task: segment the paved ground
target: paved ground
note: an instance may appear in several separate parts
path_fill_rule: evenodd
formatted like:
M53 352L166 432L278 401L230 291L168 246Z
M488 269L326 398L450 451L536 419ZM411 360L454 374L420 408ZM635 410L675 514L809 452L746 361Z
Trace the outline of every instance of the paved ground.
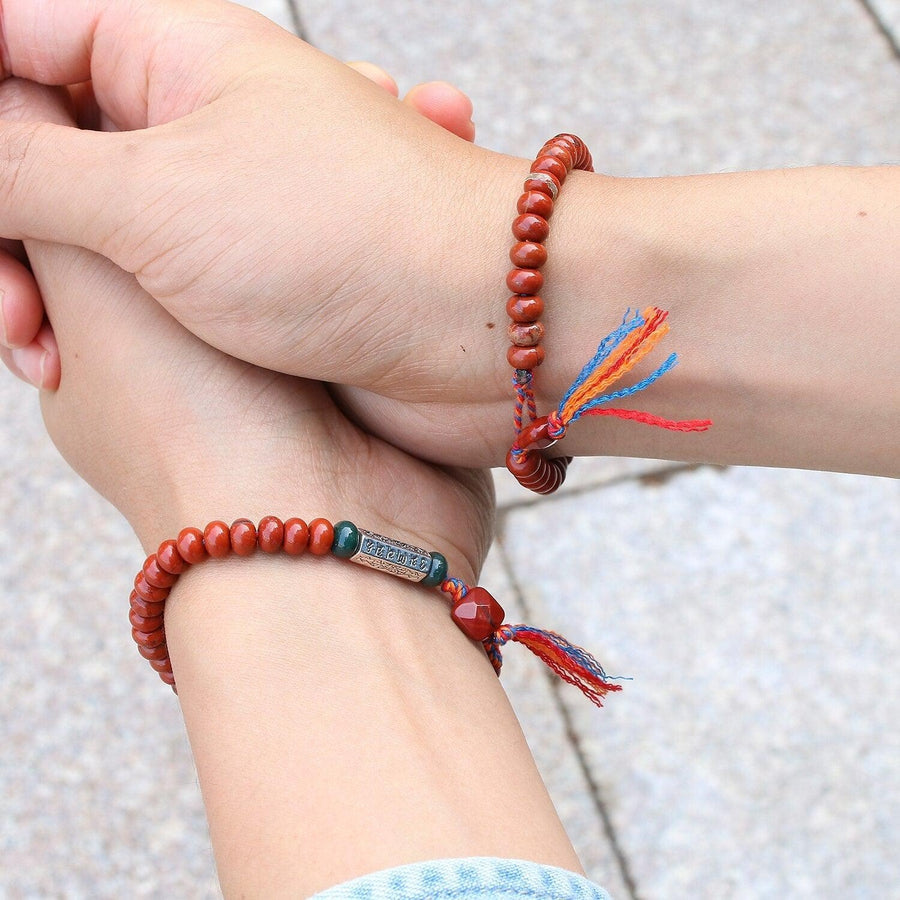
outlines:
M566 494L537 504L503 480L499 540L482 581L530 620L578 637L616 671L635 678L601 713L551 683L531 660L510 652L504 678L559 808L591 874L621 900L768 898L900 899L900 485L886 480L803 472L677 467L646 460L577 463ZM526 156L554 132L570 128L586 137L599 167L617 174L661 174L831 162L900 162L900 0L671 0L573 0L563 5L460 0L453 4L304 0L299 19L286 0L260 0L252 5L341 58L371 58L391 69L404 90L419 80L445 77L463 86L474 98L481 143ZM125 523L70 473L43 436L33 394L6 376L0 379L0 898L218 897L202 809L176 704L135 655L122 624L121 593L141 552ZM578 550L562 537L572 525L597 537L594 546ZM533 538L528 579L516 535ZM141 720L153 724L152 743L142 734Z

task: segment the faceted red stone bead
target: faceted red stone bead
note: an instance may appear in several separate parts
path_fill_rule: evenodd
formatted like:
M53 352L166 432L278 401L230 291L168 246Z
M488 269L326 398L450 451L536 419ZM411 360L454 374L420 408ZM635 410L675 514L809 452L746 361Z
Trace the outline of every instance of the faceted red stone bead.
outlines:
M529 370L533 369L541 365L545 357L545 352L542 346L522 347L514 346L508 347L507 356L508 362L513 368Z
M512 225L513 235L520 241L528 241L541 242L545 240L549 234L549 222L541 216L530 213L516 216Z
M543 276L539 271L525 268L516 268L511 270L507 276L506 283L508 288L513 292L517 294L522 294L531 295L539 293L543 285Z
M151 633L144 633L132 628L132 636L135 642L142 646L150 648L156 647L165 642L165 630L161 628Z
M164 602L169 597L169 589L165 588L157 588L150 585L145 578L143 570L135 577L134 588L140 597L148 601L156 603Z
M156 671L161 673L164 672L172 673L172 667L171 662L168 655L160 659L153 659L149 660L151 667Z
M514 266L525 268L538 269L547 261L547 250L542 244L535 242L517 242L510 250L509 257Z
M179 554L186 563L193 565L204 561L208 556L204 545L203 534L199 529L192 527L187 527L180 532L176 540L176 544Z
M531 323L513 323L508 326L508 335L512 344L517 347L534 347L540 343L544 335L544 326L539 322Z
M514 322L523 323L536 321L543 314L544 304L541 296L531 296L513 295L508 299L506 309L508 314Z
M150 648L139 645L137 648L140 655L145 659L150 660L167 658L168 654L167 644L163 643L155 647Z
M533 191L537 191L543 193L552 199L553 195L551 189L542 178L528 177L525 181L523 187L526 192ZM544 173L550 177L556 185L557 192L560 186L557 179L549 173Z
M307 550L309 535L309 531L306 522L298 518L290 518L284 522L284 531L283 546L284 552L289 555L296 556L302 555Z
M238 519L231 525L230 532L230 540L231 546L236 555L243 557L248 556L255 552L257 544L257 533L255 524L248 519Z
M179 553L176 542L172 540L166 540L159 547L156 554L158 564L162 570L174 575L182 573L186 567L186 563Z
M267 553L275 553L281 551L283 545L284 535L284 524L278 517L272 516L267 516L261 519L257 527L257 539L260 550Z
M454 621L466 635L474 640L482 641L489 637L502 623L505 615L504 611L494 598L484 588L476 587L470 589L464 597L454 603L451 610L451 616Z
M553 201L547 193L535 190L531 190L523 193L519 198L517 205L517 210L519 214L535 214L547 219L551 217L553 210Z
M531 165L531 173L543 172L553 175L562 185L568 173L566 165L559 159L549 156L541 156Z
M203 537L203 542L209 556L213 558L223 558L231 552L230 530L227 524L219 520L208 523L204 530Z
M147 558L145 562L142 570L147 581L151 586L161 588L170 588L177 580L177 576L164 571L159 565L157 557L155 554Z
M162 627L164 618L162 614L154 616L148 617L143 616L132 608L129 613L129 620L133 628L144 633L150 633Z
M308 541L309 552L317 556L323 556L330 553L332 544L334 539L334 528L331 522L323 518L316 518L309 523L309 543Z

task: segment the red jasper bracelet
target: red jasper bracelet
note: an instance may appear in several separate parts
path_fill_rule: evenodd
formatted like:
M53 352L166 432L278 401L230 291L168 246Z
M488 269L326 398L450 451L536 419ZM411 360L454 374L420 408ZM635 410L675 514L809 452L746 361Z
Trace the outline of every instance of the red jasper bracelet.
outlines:
M430 587L438 587L451 598L451 618L468 638L482 643L498 675L502 665L501 647L511 641L524 644L565 680L579 687L598 706L605 693L622 689L611 683L600 665L583 649L573 646L558 635L526 626L503 624L505 611L483 587L471 587L448 575L447 558L435 551L429 551L359 528L349 520L333 524L322 517L306 523L303 519L266 516L257 524L242 517L229 526L221 520L212 521L203 529L185 527L174 540L165 540L154 554L149 555L136 577L130 599L131 632L140 653L165 682L175 688L175 678L167 648L164 618L166 600L178 579L187 569L210 559L222 559L232 554L246 558L254 553L321 556L332 555Z

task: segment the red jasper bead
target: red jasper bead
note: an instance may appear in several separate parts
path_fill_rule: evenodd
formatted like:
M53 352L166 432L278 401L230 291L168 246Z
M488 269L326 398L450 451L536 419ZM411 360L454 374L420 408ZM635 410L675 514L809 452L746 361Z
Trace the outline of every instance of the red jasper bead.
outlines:
M451 616L454 621L466 635L474 640L482 641L489 637L502 623L505 615L504 611L494 598L484 588L476 587L468 590L465 596L453 604L451 611Z
M139 645L137 648L140 655L147 660L158 660L168 657L168 651L167 646L164 642L156 647L150 648Z
M528 241L541 242L545 240L549 234L549 222L541 216L531 213L516 216L511 227L513 234L519 241Z
M145 578L143 570L135 577L134 588L138 595L145 600L156 603L164 602L169 596L169 588L157 588L150 585Z
M544 335L544 326L539 322L531 323L513 323L508 326L508 335L512 344L517 347L534 347L540 343Z
M564 181L568 172L566 165L559 159L549 156L542 155L531 165L531 173L544 172L553 176L562 184Z
M558 143L551 141L546 144L539 153L538 157L549 157L558 159L564 164L567 170L572 170L575 159L575 154L572 148L568 145L564 143Z
M283 548L285 553L289 555L296 556L302 555L307 550L309 535L309 531L306 522L298 518L291 518L285 521L284 526Z
M147 601L140 597L135 590L133 591L130 600L130 609L138 615L147 618L162 615L165 608L165 602L153 602Z
M230 530L230 540L231 546L236 555L243 557L248 556L255 552L257 545L257 534L256 527L252 521L248 519L239 519L232 523Z
M170 588L177 580L177 576L164 571L159 565L156 555L154 554L146 560L142 570L147 581L151 586L159 588Z
M526 192L533 191L542 192L552 199L554 195L551 189L542 178L528 177L525 181L523 187ZM550 173L545 173L554 183L558 192L560 186L558 180Z
M545 352L542 346L521 347L514 345L508 348L507 355L508 362L513 368L529 370L533 369L541 365L545 357Z
M171 672L165 671L167 672L160 672L159 676L163 682L173 687L174 690L175 682L174 676Z
M131 609L129 613L129 620L133 628L142 633L150 633L162 627L164 618L162 614L150 617L141 616L136 610Z
M156 554L159 567L166 572L175 575L182 573L186 567L185 561L178 551L176 542L172 540L166 540L159 547Z
M331 549L334 538L334 528L331 522L323 518L316 518L309 523L309 550L313 555L322 556L329 554Z
M547 250L541 243L530 242L517 242L510 250L509 257L514 266L525 268L538 269L547 261Z
M172 669L171 661L168 656L158 659L153 659L149 660L151 667L156 671L160 673L164 672L171 673Z
M222 558L228 555L231 550L230 529L224 522L217 520L206 525L203 534L203 542L209 556L213 558Z
M539 293L543 285L543 276L539 271L525 268L517 268L511 270L507 276L506 283L508 288L513 292L519 294L533 295Z
M284 541L284 535L285 531L284 524L280 519L274 516L267 516L260 520L258 527L258 541L260 549L264 552L269 553L275 553L281 551Z
M192 527L187 527L180 532L176 540L176 545L180 556L187 563L193 565L204 561L207 557L207 553L203 539L203 534L199 529Z
M160 645L165 642L165 630L161 628L150 633L144 633L132 628L132 636L135 642L140 645L145 647L152 648Z
M551 217L553 210L553 201L547 193L536 190L523 192L517 203L517 211L521 214L535 214L547 219Z
M509 298L506 308L508 314L514 322L525 323L536 321L543 314L544 304L541 296L530 296L514 295Z

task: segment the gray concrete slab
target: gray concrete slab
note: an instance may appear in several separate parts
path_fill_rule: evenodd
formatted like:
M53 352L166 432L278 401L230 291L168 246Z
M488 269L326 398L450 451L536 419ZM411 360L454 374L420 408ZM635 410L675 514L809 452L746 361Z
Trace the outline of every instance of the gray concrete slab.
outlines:
M891 37L895 45L900 44L900 0L868 0L868 3L879 22L886 30Z
M803 472L705 469L654 487L631 482L509 513L506 541L532 617L594 651L610 672L635 678L599 712L571 688L563 693L642 898L858 898L895 896L900 879L900 665L900 630L897 626L900 574L900 483L888 480Z

